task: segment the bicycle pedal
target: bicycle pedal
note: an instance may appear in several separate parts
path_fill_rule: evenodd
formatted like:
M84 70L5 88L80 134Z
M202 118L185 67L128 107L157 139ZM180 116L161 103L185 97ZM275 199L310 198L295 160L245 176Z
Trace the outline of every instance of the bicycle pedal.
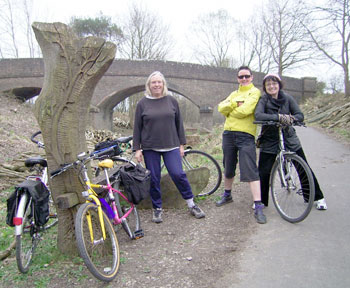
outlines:
M135 231L134 234L134 239L136 240L141 238L144 237L144 233L142 229Z

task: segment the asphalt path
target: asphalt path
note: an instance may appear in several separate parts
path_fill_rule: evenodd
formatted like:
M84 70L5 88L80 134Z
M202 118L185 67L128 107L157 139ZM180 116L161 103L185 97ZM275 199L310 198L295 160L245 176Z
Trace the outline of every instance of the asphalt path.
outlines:
M315 207L305 220L296 224L288 223L279 216L270 198L270 206L264 210L267 217L268 223L264 225L257 225L255 232L239 255L240 267L238 271L233 271L217 281L216 287L245 288L260 287L277 288L314 288L332 287L341 288L350 287L350 148L332 139L328 136L312 128L298 128L297 132L301 140L303 148L309 163L317 177L324 194L328 207L328 211L318 211Z

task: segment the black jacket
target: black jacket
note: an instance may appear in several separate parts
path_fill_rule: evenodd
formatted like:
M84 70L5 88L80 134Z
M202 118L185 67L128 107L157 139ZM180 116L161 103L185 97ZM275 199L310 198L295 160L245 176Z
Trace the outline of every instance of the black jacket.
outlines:
M260 99L255 110L255 119L258 121L265 121L270 120L275 121L279 121L279 117L278 114L291 114L299 121L304 121L304 116L295 100L291 95L287 94L280 90L277 99L272 98L270 95L265 93ZM260 151L267 153L277 154L279 150L279 146L278 127L263 125L261 132L261 140ZM295 130L292 126L287 126L283 131L286 150L295 151L299 150L301 148L301 144Z

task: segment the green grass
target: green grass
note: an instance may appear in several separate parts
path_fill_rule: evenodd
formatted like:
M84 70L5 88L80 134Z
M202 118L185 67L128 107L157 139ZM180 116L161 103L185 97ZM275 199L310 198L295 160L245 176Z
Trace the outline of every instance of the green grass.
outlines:
M1 191L0 198L0 251L6 250L7 249L14 239L14 229L6 224L7 206L7 199L10 194L14 189L12 186L11 188Z

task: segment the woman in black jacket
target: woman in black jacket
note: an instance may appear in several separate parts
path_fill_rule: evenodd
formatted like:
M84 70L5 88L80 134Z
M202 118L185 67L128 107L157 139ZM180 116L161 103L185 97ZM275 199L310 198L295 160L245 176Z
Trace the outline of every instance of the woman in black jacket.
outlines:
M256 107L255 114L256 121L278 121L286 124L295 121L304 121L304 116L295 100L291 95L282 92L283 84L280 77L275 74L267 74L263 80L263 88L264 94L260 99ZM269 187L269 182L271 170L279 149L279 144L278 127L263 125L261 131L259 165L259 171L261 187L261 200L264 205L268 207ZM291 125L284 128L283 132L286 149L295 152L307 162L306 158L299 139L294 128ZM315 194L316 208L319 210L327 210L327 205L318 182L313 172L312 172L315 184Z

